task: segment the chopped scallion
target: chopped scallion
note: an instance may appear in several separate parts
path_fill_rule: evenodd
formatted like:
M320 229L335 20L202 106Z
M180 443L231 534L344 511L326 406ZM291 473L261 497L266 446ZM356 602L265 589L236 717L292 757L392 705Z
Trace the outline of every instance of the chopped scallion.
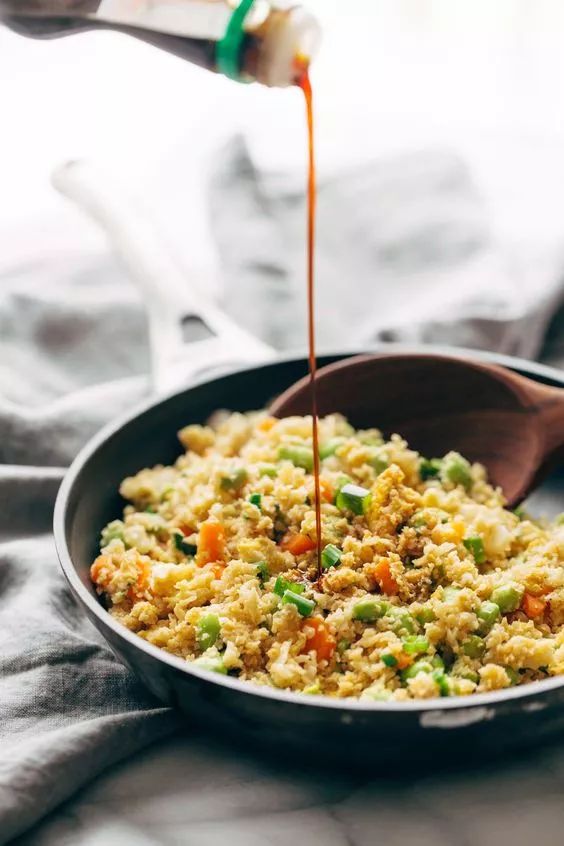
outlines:
M249 502L260 510L262 505L262 494L258 493L254 493L249 496Z
M423 636L417 635L413 635L404 637L402 647L404 652L409 655L412 655L428 651L430 645L428 639Z
M428 674L432 673L434 668L431 662L426 659L420 659L413 664L402 671L401 676L403 682L405 683L409 680L416 677L420 672Z
M471 466L469 462L457 453L451 453L444 458L440 472L442 481L447 481L453 484L463 486L466 490L470 489L472 485Z
M416 613L416 618L421 625L432 622L436 619L436 615L430 606L423 606L420 611Z
M353 619L365 622L372 622L386 615L390 607L389 603L383 600L371 599L366 599L355 604L352 615Z
M442 669L438 668L431 673L433 679L437 685L439 691L439 695L442 697L450 695L450 688L447 676Z
M197 638L200 648L204 651L214 645L220 633L220 621L216 614L209 614L202 617L199 621L197 627Z
M460 678L470 681L476 684L479 682L479 677L478 673L477 673L472 670L466 669L462 669L458 674Z
M403 636L405 634L411 635L415 634L417 629L416 622L412 615L406 610L393 606L389 609L389 613L392 618L392 622L391 627L394 632Z
M340 563L342 555L342 551L336 546L332 544L328 544L322 551L322 568L327 569L338 566Z
M462 644L462 649L463 653L471 658L480 658L484 654L486 647L484 640L480 637L476 635L470 635Z
M257 574L260 581L264 583L270 576L268 565L265 561L261 561L256 564Z
M345 441L345 439L341 437L335 437L323 444L320 444L319 451L319 456L321 460L323 460L335 454L337 450Z
M302 468L308 472L312 472L314 464L313 455L313 451L310 447L298 445L284 445L279 448L278 457L281 460L289 460L296 466Z
M500 607L496 603L489 601L484 601L477 610L476 614L480 622L479 625L479 632L483 635L487 634L500 617Z
M274 591L278 596L283 597L286 590L290 590L295 593L302 594L306 587L302 584L290 581L279 575L276 580L274 588Z
M355 484L347 483L339 491L336 498L336 504L339 509L343 511L351 511L355 514L360 515L364 514L368 510L371 499L371 492L365 488Z
M238 468L231 473L221 478L220 483L221 490L232 491L238 490L247 482L248 476L247 471L243 468Z
M486 558L483 540L478 536L473 536L464 539L463 544L467 550L471 552L477 565L485 562Z
M310 600L291 590L287 589L284 593L282 600L283 604L293 604L297 609L301 616L309 617L315 607L315 601Z
M523 594L523 588L510 585L506 585L496 588L491 595L491 601L497 605L502 613L509 613L515 611L519 606L521 602Z

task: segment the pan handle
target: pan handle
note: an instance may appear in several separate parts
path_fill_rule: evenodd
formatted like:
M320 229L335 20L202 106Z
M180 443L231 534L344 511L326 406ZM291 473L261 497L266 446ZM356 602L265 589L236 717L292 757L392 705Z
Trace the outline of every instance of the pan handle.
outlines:
M138 288L146 307L149 324L153 387L156 393L165 393L207 374L241 365L269 360L275 355L273 350L237 325L191 284L163 244L148 214L118 186L113 178L86 160L66 162L53 172L52 181L57 190L71 200L101 226L131 280Z

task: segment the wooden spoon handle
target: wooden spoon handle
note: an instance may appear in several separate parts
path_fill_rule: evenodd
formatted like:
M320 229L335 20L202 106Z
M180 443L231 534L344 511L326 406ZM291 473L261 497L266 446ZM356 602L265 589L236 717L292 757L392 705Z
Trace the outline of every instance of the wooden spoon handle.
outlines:
M512 373L497 365L485 364L480 364L481 369L487 369L496 374L499 381L510 385L521 405L523 411L535 418L537 424L538 438L537 462L539 467L552 459L552 463L561 456L564 460L564 389L542 384L534 381L530 378Z
M545 460L556 456L560 453L564 454L564 389L539 384L527 379L529 396L532 403L531 410L537 415L540 424L539 429L542 440L539 445L541 454Z

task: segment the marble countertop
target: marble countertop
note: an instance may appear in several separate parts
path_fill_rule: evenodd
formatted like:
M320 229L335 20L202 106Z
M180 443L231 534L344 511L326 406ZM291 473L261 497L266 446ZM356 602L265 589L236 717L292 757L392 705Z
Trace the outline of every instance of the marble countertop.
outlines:
M375 755L373 775L354 776L354 760L346 772L309 771L251 756L245 757L188 731L148 750L99 779L22 840L16 846L112 846L116 844L179 846L265 846L285 846L292 842L316 846L490 846L561 846L564 827L564 747L543 750L503 764L489 764L481 770L422 777L410 772L403 778L387 779Z

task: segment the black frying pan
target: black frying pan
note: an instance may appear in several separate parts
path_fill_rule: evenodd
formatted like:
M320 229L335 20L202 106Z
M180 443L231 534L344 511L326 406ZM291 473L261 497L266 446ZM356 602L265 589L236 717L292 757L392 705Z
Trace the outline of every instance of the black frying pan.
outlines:
M371 703L337 700L268 689L198 670L142 640L115 621L102 607L89 580L89 568L96 555L99 532L105 523L119 516L123 505L117 492L120 481L141 468L174 461L181 451L175 432L189 422L204 422L218 407L242 411L264 407L272 397L306 373L306 359L283 359L261 366L249 368L200 383L147 406L96 436L81 452L67 474L56 503L54 527L56 544L62 567L74 594L120 660L133 670L160 700L178 706L190 716L203 717L203 723L238 737L246 736L260 744L300 749L302 754L324 750L349 761L370 751L378 758L399 754L435 755L441 746L454 755L519 746L564 727L564 679L556 678L499 692L468 697L404 703ZM487 359L510 367L517 372L543 382L564 387L564 377L552 369L490 355ZM554 477L547 488L564 505L564 491L561 477ZM323 356L320 361L323 365L341 356Z
M110 520L121 516L123 504L117 492L122 479L144 467L171 462L182 452L175 432L190 422L203 422L219 408L242 411L263 408L274 396L307 373L305 358L276 358L267 347L244 333L208 302L186 290L188 282L162 250L149 224L115 194L115 186L76 162L58 173L56 186L86 209L109 233L119 255L151 307L148 311L156 388L189 375L192 386L155 401L101 432L78 455L62 484L55 508L54 533L62 568L76 598L117 655L157 697L231 737L287 751L298 750L302 761L325 756L377 766L384 758L411 757L432 761L463 762L470 756L522 746L564 728L564 676L489 694L402 703L344 701L274 690L205 672L147 643L114 620L101 606L89 578L89 568L97 554L100 529ZM544 383L564 387L564 377L556 370L501 356L480 356ZM550 497L537 504L537 512L564 510L564 474L548 480L543 490ZM253 361L270 357L271 361L210 379L200 375L235 359ZM322 366L353 352L319 357ZM397 353L401 348L387 344L385 349ZM447 352L427 346L426 351ZM479 355L460 350L459 355Z

